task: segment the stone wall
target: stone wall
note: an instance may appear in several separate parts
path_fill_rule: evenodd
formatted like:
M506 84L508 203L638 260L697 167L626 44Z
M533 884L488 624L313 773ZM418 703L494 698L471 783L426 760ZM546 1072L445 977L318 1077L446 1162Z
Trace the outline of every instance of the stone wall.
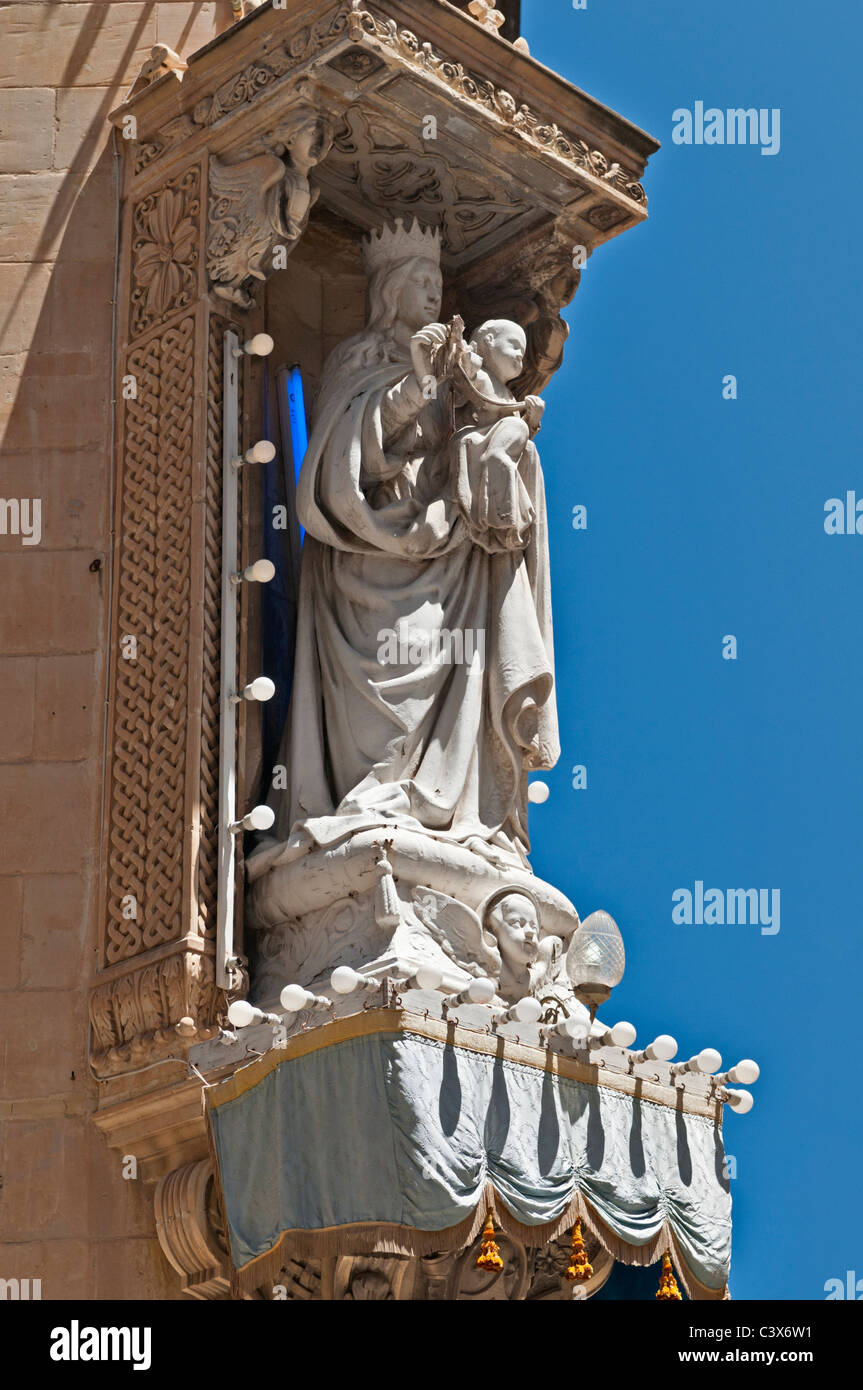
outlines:
M30 512L6 508L6 534L0 535L0 798L5 813L0 860L0 1043L0 1278L41 1279L42 1298L176 1298L178 1284L156 1242L151 1189L123 1176L122 1165L89 1120L98 1100L87 1059L87 992L99 954L98 909L111 518L112 330L116 196L108 112L123 99L155 42L165 43L185 57L231 24L230 0L139 0L135 3L52 2L0 5L0 396L3 499L31 500ZM41 502L41 536L32 535L33 498Z

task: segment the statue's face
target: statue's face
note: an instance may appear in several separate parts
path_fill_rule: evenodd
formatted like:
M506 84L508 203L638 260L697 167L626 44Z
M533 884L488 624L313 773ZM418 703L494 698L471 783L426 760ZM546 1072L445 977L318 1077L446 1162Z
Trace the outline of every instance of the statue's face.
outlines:
M485 362L492 375L501 381L508 382L520 375L523 369L526 349L526 336L522 328L513 322L499 327L483 342L481 350Z
M440 312L442 293L442 276L439 268L433 261L426 259L418 259L412 267L410 276L403 288L399 300L399 319L413 331L437 321Z
M531 962L537 958L539 941L539 925L535 908L530 899L514 894L504 899L492 909L491 922L502 957L511 965L522 965Z

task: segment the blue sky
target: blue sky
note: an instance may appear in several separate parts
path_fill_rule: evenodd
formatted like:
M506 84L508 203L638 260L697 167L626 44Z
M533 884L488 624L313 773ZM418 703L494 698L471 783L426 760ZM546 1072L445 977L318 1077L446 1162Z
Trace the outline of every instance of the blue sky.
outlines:
M605 1014L633 1020L644 1044L659 1030L675 1034L685 1055L711 1044L730 1063L750 1055L763 1066L750 1115L726 1117L726 1147L736 1160L732 1293L736 1298L824 1299L824 1281L863 1268L859 1186L861 1119L854 1093L861 973L861 774L863 770L863 537L824 534L824 501L863 486L857 424L860 393L860 178L852 156L858 123L861 20L847 1L749 0L713 7L684 0L591 0L582 12L563 0L524 0L522 29L536 58L663 141L645 176L650 220L597 250L567 316L572 330L564 366L549 387L540 445L549 499L562 758L548 780L551 799L530 811L534 869L570 894L582 915L604 906L620 923L628 951L627 973ZM781 108L781 149L771 158L756 147L673 145L672 112L699 100L716 107ZM781 930L763 936L757 926L675 925L671 893L698 880L708 887L781 889ZM571 529L575 504L588 506L588 530ZM722 378L737 375L739 399L722 400ZM571 768L587 766L588 789L573 791ZM738 660L721 659L725 634L738 638Z

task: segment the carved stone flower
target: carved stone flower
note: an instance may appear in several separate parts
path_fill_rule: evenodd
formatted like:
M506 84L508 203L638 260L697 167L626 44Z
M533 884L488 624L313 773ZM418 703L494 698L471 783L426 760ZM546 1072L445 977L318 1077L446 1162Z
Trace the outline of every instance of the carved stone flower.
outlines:
M197 250L197 230L193 219L185 214L185 199L179 190L169 188L146 209L140 219L141 236L137 244L134 274L138 287L145 292L147 314L156 318L161 317L175 302L189 279L189 273L194 264Z

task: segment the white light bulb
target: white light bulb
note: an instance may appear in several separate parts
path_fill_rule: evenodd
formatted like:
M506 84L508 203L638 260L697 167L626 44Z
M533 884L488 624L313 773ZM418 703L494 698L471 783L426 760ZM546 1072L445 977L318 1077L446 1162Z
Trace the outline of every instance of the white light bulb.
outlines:
M292 983L283 988L280 995L280 999L283 1007L286 1011L296 1013L306 1007L307 1003L312 997L306 989L296 983Z
M346 966L340 966L333 970L330 983L332 988L339 994L348 994L354 991L361 982L360 977L354 970Z
M534 998L527 996L517 1001L511 1010L512 1015L519 1023L532 1024L538 1022L542 1013L542 1005Z
M570 1016L562 1021L560 1026L565 1035L574 1040L580 1040L582 1043L586 1041L588 1030L588 1019L575 1016Z
M275 576L275 567L272 561L265 559L260 559L256 561L244 571L244 578L248 581L262 583L270 582Z
M625 1048L631 1046L635 1040L637 1032L636 1028L630 1023L625 1021L620 1021L611 1028L611 1040L616 1046Z
M651 1059L663 1061L671 1061L675 1056L678 1049L678 1042L670 1035L658 1035L648 1047L646 1051Z
M749 1091L729 1090L726 1092L728 1102L736 1114L747 1114L752 1108L754 1103L754 1099Z
M260 676L245 686L243 692L244 699L252 701L265 702L273 698L276 687L271 678L264 676Z
M731 1081L745 1085L753 1085L760 1077L760 1066L751 1059L743 1059L730 1070L728 1074Z
M273 351L274 345L274 339L268 334L264 333L260 333L255 335L250 339L245 342L243 350L247 355L262 356L267 356Z
M246 829L251 830L262 831L271 828L275 820L275 813L271 807L264 805L259 805L251 809L243 819L243 824Z
M276 446L270 441L266 440L262 440L257 442L248 449L245 455L245 460L250 463L265 464L270 462L274 459L276 452Z
M439 989L442 983L443 973L439 967L431 964L420 965L415 974L415 984L421 990L428 990L435 991Z
M722 1058L717 1050L709 1048L704 1048L697 1056L697 1065L699 1071L705 1074L710 1074L720 1070L722 1063Z
M542 781L531 781L528 787L528 802L535 804L544 804L548 799L550 794L550 790L547 784Z
M242 1028L251 1025L259 1012L247 1000L237 1000L230 1004L228 1011L228 1020L236 1027Z
M491 1002L496 992L494 983L488 978L481 977L472 981L467 988L467 994L470 1001L476 1004L486 1004Z

